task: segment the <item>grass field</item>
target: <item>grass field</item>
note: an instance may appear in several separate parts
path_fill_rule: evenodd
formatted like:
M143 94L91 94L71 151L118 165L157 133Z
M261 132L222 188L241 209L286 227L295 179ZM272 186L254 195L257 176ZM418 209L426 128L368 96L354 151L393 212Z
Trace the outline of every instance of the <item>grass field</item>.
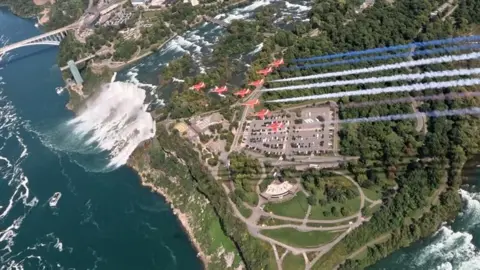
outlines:
M251 216L252 212L252 210L248 208L242 204L242 205L237 206L237 207L242 215L243 216L246 218L249 218Z
M365 196L369 199L372 200L377 200L381 199L382 195L378 188L373 187L368 189L366 188L362 188L363 191Z
M284 243L296 247L312 247L328 243L335 239L340 233L334 233L322 231L318 231L302 232L292 228L281 228L283 229L271 230L264 230L260 232L266 236L267 236Z
M285 202L279 203L270 203L264 206L265 211L269 211L275 214L283 216L298 218L304 218L308 207L306 196L302 192L298 192L292 199Z
M303 256L299 255L293 255L292 253L288 253L284 258L282 266L284 270L297 270L304 269L305 265L305 262Z

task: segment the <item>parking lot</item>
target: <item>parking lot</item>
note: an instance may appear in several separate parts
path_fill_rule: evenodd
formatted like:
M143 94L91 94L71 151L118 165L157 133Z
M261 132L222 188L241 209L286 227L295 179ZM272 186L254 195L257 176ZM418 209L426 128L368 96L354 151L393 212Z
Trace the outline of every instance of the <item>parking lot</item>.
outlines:
M337 121L336 108L328 105L324 105L319 107L304 108L296 112L288 111L281 113L275 113L263 119L253 119L246 122L245 130L243 134L242 147L270 156L280 156L284 155L288 156L303 155L319 155L334 152L335 148L335 138L338 127ZM283 127L279 128L276 132L267 126L275 122L283 123Z

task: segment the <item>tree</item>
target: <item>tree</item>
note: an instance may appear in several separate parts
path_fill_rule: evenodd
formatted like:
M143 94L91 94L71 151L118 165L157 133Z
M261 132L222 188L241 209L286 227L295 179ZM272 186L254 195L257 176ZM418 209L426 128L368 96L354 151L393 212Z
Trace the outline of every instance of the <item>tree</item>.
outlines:
M312 206L313 206L317 205L318 201L319 200L315 197L317 196L311 195L307 198L308 203Z

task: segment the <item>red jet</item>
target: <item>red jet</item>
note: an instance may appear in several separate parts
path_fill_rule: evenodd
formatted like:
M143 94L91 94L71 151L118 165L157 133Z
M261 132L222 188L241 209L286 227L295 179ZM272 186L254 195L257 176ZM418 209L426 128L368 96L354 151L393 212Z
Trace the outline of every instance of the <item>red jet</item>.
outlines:
M270 111L267 109L262 109L262 110L256 113L255 112L255 116L259 117L259 119L263 120L266 118L264 117L270 114Z
M277 132L278 130L279 129L283 127L284 126L283 123L279 122L275 122L271 124L267 127L270 128L274 131L272 132Z
M261 102L257 99L253 99L248 101L247 102L242 104L242 105L247 106L253 109L255 105L261 104L259 103Z
M266 76L272 72L273 71L272 67L268 67L268 68L257 71L257 74L262 74L260 75Z
M201 83L198 83L192 86L191 89L192 87L195 91L199 91L206 86L204 82L199 82Z
M272 67L278 68L279 66L284 64L284 62L283 58L279 58L281 59L275 60L271 63L268 65Z
M210 91L216 93L220 95L223 95L221 94L228 91L226 90L228 90L226 86L221 86L223 87L214 86L216 87L212 90Z
M242 98L251 93L251 90L249 89L243 89L241 90L236 92L233 94Z
M253 86L258 87L264 84L264 79L260 79L260 80L255 81L248 84L249 86Z

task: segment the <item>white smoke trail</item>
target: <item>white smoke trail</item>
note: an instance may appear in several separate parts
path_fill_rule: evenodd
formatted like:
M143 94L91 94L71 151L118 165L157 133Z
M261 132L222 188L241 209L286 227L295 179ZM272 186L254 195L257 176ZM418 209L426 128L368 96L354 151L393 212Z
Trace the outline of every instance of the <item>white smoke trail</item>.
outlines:
M401 120L414 119L420 116L425 115L429 117L438 117L460 115L469 115L480 114L480 107L471 107L471 108L451 110L439 111L424 112L408 114L402 114L382 116L362 118L356 118L339 120L333 122L342 123L356 123L369 122L388 121Z
M371 106L375 106L387 104L394 104L410 102L415 101L438 100L444 100L460 98L469 97L480 97L480 92L463 92L459 93L455 92L451 92L453 93L435 95L425 96L413 97L411 96L402 98L383 100L379 100L363 102L357 102L345 104L342 106L345 108L354 108Z
M291 78L279 79L270 81L271 83L276 82L282 82L315 79L334 77L375 72L396 69L413 67L418 66L436 64L452 62L468 60L475 59L480 57L479 51L474 53L465 54L459 55L454 55L423 59L397 63L366 68L356 69L343 71L311 75L307 76L303 76Z
M371 95L389 93L401 92L420 91L430 89L438 89L452 87L456 87L476 85L480 84L480 79L466 79L462 80L458 80L439 82L434 82L423 84L417 84L397 86L391 87L379 88L375 88L363 90L353 91L340 92L317 95L298 97L289 98L266 101L267 103L271 103L292 102L309 100L320 99L338 98L343 97L352 96Z
M349 80L333 81L318 83L299 85L271 88L262 89L262 92L280 91L287 90L307 89L312 88L321 88L334 86L353 85L360 84L377 83L384 82L403 81L407 81L420 80L428 78L448 77L463 76L480 74L480 68L473 69L467 69L451 70L435 72L429 72L417 74L403 74L390 76L380 77L375 77L359 79Z

